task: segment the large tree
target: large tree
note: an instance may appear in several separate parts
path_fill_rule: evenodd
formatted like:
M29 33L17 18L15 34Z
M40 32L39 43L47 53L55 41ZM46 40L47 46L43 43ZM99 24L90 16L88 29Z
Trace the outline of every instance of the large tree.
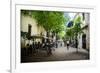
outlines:
M63 12L51 11L34 11L33 10L32 15L37 21L39 26L42 26L47 32L48 35L51 31L53 34L57 34L56 35L65 29L65 22L68 20L66 19L68 18L64 17L64 13Z
M34 18L35 18L38 24L38 26L40 26L44 28L47 32L47 33L52 32L55 34L57 34L65 30L65 24L67 20L68 22L68 18L64 16L64 12L50 11L41 11L27 10L22 10L22 14L23 13L27 15L29 14L30 15Z
M57 29L61 28L60 29L63 27L60 27L64 25L66 20L63 14L63 12L59 12L49 11L34 11L32 12L33 18L34 16L37 21L39 23L37 24L44 27L46 31L53 31L57 32ZM55 31L55 29L56 29L56 30Z

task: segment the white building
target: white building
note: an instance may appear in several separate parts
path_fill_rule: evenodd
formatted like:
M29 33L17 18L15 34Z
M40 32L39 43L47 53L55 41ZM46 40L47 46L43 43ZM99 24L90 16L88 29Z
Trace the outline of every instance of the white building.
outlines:
M89 35L90 37L89 32L90 34L89 29L90 21L89 17L90 19L89 14L90 13L84 13L82 14L83 13L79 14L82 16L82 21L83 21L81 25L81 26L83 33L80 35L78 35L78 48L80 48L81 50L81 48L89 50L90 46L89 48L90 44L89 46L90 42L89 38L90 40Z

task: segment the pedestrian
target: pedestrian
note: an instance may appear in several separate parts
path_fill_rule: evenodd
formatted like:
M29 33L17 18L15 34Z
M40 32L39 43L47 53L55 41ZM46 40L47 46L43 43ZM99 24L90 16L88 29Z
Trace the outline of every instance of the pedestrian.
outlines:
M67 50L69 50L69 40L67 40Z
M41 47L41 43L39 41L37 44L37 49L38 53Z
M52 45L50 41L49 40L47 47L47 53L49 57L52 53L52 48L51 50L52 46Z
M26 46L26 56L30 55L29 54L29 49L30 45L28 43Z
M34 43L34 49L36 55L37 52L37 42Z
M38 42L36 42L35 45L36 53L38 53Z
M35 53L35 43L33 41L32 46L32 53Z
M29 45L29 55L32 55L32 45Z

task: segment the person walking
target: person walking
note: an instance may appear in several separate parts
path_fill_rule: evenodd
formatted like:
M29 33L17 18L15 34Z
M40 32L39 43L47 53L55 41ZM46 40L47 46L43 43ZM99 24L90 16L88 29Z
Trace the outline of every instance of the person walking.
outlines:
M67 50L69 50L69 40L67 40Z
M36 53L35 52L35 42L33 42L32 45L32 54Z

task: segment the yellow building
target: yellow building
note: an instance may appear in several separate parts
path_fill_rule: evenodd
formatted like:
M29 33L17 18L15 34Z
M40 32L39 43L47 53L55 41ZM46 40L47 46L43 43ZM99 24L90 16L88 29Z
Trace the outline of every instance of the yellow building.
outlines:
M24 46L28 43L32 44L34 38L34 42L40 42L43 40L41 38L46 36L46 32L44 28L40 26L38 26L36 20L30 16L28 15L21 14L21 32L26 33L26 34L29 33L30 33L30 35L31 39L29 40L25 37L21 37L21 42L22 46ZM22 34L23 33L21 33L21 34Z

